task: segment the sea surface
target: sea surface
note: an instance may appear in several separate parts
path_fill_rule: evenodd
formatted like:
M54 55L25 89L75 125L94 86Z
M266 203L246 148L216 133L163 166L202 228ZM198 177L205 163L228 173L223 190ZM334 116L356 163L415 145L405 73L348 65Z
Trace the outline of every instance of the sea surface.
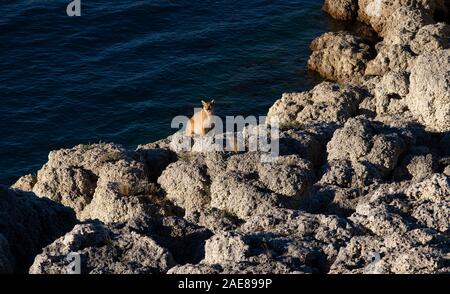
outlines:
M223 117L227 115L265 115L268 109L283 92L308 90L317 82L316 77L305 69L310 52L309 45L314 38L330 29L330 20L321 9L323 0L189 0L177 1L155 0L139 1L111 0L81 0L81 17L68 17L65 10L71 0L0 0L0 184L10 185L22 175L35 172L46 162L49 151L73 146L82 143L115 142L131 148L163 138L175 131L170 126L171 119L178 115L192 115L193 108L200 106L200 99L215 99L217 103L217 114Z

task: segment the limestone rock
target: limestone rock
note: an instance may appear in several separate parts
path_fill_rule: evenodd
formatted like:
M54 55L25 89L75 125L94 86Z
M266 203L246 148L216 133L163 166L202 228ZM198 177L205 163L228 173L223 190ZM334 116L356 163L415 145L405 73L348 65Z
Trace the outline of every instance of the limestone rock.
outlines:
M107 227L99 221L90 221L75 226L73 230L46 247L42 253L38 255L30 269L30 273L35 274L61 274L68 273L71 269L72 256L78 255L80 259L80 272L84 274L115 274L160 273L166 271L175 264L172 256L168 250L158 245L151 237L126 229L111 229Z
M302 124L322 122L333 123L343 123L349 118L355 115L361 100L366 97L366 93L361 89L357 87L346 85L341 85L325 82L315 87L314 89L308 92L284 94L282 98L275 103L270 109L268 113L268 118L278 117L281 126L286 126L295 122Z
M308 68L317 72L322 76L327 79L344 83L344 82L357 81L361 79L365 72L367 63L374 57L371 49L369 45L365 43L363 39L342 31L335 33L326 33L313 41L311 45L312 54L308 61Z
M436 131L446 132L450 130L450 49L445 50L440 50L419 56L411 69L410 83L411 83L409 95L407 97L407 103L413 115L429 128Z
M172 201L177 205L189 211L203 209L210 201L210 197L209 186L211 185L209 177L207 173L207 167L204 165L195 165L187 161L179 161L172 164L166 169L158 180L158 182L167 194L167 198Z
M444 23L437 23L424 26L418 31L414 38L411 42L411 48L414 53L418 54L431 53L434 51L450 48L450 26Z
M358 0L325 0L323 7L323 10L330 14L333 18L344 21L351 21L356 17L358 8L357 4Z
M155 151L149 150L138 152L128 151L119 145L102 143L91 145L79 145L71 149L63 149L49 153L49 161L38 171L36 183L33 187L33 192L42 197L46 197L73 208L80 219L97 218L106 222L121 222L140 214L144 212L148 212L153 204L149 200L156 192L156 187L148 181L149 176L156 177L167 163L169 155L162 154ZM160 163L152 165L155 160Z
M18 180L17 180L15 184L10 187L13 189L14 189L26 192L32 192L33 188L37 181L37 177L31 174L29 174L22 177Z
M376 45L377 53L376 57L368 62L365 70L365 74L370 76L375 75L383 76L390 71L395 71L400 72L409 71L411 66L415 59L414 55L410 48L406 46L398 44L389 44L382 42Z
M328 154L328 166L320 183L349 187L353 187L364 186L378 181L382 178L390 174L395 168L398 162L400 156L405 150L407 144L402 134L389 129L378 123L368 120L363 117L357 117L348 121L343 128L336 131L327 148Z

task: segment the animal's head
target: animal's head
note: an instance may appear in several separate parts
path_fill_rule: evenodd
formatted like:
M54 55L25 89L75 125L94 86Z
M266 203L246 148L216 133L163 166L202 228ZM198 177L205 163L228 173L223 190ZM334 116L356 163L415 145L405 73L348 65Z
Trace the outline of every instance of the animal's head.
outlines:
M206 102L202 100L201 102L202 104L202 109L208 113L208 114L212 114L214 111L215 104L215 100L209 101L211 102Z

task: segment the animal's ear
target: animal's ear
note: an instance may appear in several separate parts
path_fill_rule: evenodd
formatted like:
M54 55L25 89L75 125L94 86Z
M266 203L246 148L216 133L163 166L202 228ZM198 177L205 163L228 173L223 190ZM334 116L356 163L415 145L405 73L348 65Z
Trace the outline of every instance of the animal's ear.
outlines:
M210 103L210 104L215 105L215 100L212 100Z
M204 107L206 104L207 104L203 99L201 102Z

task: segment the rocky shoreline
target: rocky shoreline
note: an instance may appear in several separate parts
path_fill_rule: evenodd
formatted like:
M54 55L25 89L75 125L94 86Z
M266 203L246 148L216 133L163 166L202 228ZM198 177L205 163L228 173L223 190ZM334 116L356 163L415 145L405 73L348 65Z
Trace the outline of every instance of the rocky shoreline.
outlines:
M66 257L73 252L80 255L82 273L412 273L450 273L450 51L449 0L325 0L324 10L336 19L359 24L361 34L345 31L327 33L315 39L311 45L312 54L308 62L309 69L317 72L326 80L307 92L286 94L271 107L267 116L280 118L282 127L280 138L280 157L274 162L261 162L259 152L183 152L172 148L169 138L128 150L116 144L81 145L51 152L48 161L36 174L23 176L11 187L0 186L0 273L67 273L71 260Z

